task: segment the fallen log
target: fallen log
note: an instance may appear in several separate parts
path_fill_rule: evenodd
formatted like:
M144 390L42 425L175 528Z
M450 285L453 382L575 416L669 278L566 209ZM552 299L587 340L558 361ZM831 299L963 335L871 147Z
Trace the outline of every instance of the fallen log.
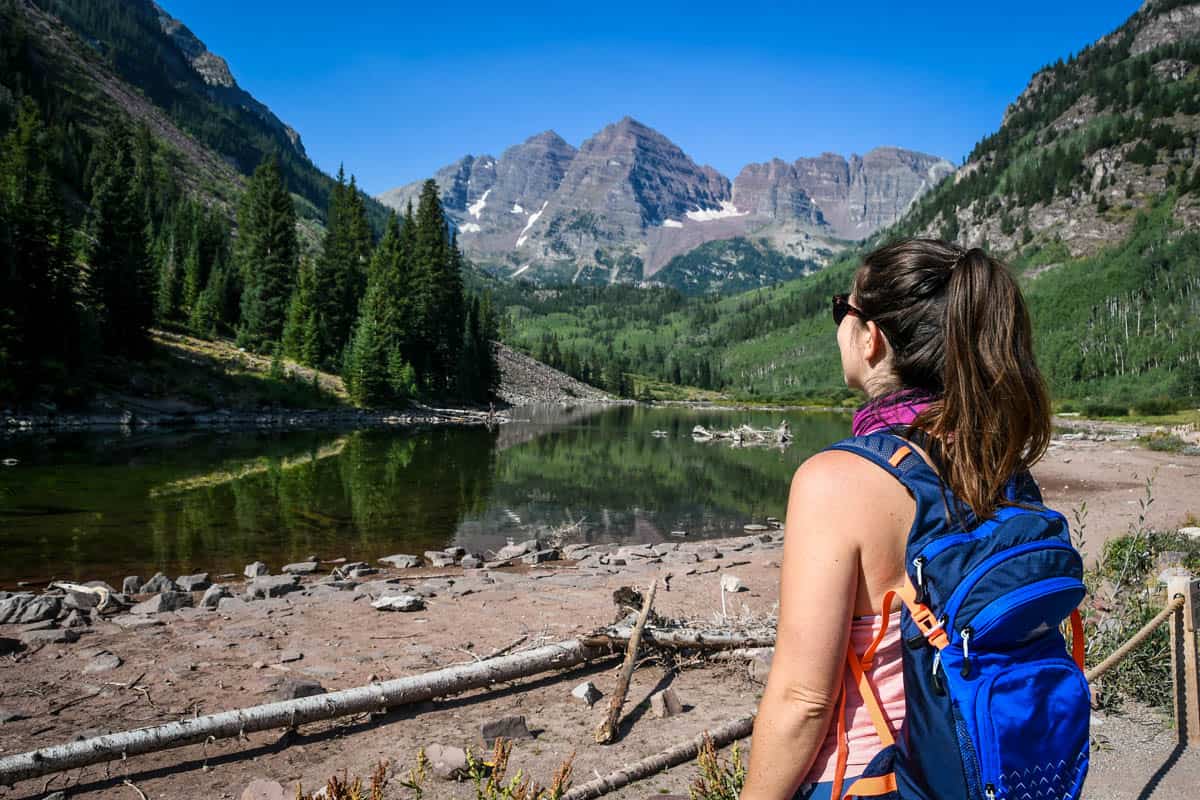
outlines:
M604 719L595 732L595 742L602 744L607 744L615 741L621 712L627 693L636 662L636 657L642 633L648 619L658 585L657 577L652 583L643 603L642 608L629 638L626 654L616 686L613 693Z
M578 639L572 639L528 651L350 689L198 717L140 730L115 733L0 758L0 786L56 772L156 751L277 728L290 728L305 723L407 705L548 671L570 667L613 654L609 649L588 646Z
M774 632L767 630L757 633L738 633L720 630L711 630L683 628L646 627L640 636L644 643L667 649L723 650L745 648L773 647L775 643ZM629 627L619 626L606 629L580 638L586 645L596 647L618 647L630 640L632 633Z
M561 800L592 800L664 770L696 758L703 743L703 735L655 754L607 775L573 788L564 794ZM751 735L755 716L749 716L726 724L708 733L714 744L718 748Z

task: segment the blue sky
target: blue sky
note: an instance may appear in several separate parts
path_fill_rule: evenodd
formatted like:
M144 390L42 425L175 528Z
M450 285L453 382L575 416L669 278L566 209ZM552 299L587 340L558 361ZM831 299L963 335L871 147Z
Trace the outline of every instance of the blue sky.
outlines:
M308 0L159 0L217 53L225 57L239 83L300 132L309 154L320 167L332 173L342 161L371 194L424 177L466 153L495 155L541 130L553 129L574 145L627 113L664 133L699 163L711 164L732 179L747 162L815 155L823 151L862 153L878 145L895 145L943 156L958 164L978 140L998 128L1003 112L1037 68L1078 50L1122 24L1140 5L1140 0L1008 0L1002 3L940 2L770 3L753 0L669 2L521 3L312 2Z

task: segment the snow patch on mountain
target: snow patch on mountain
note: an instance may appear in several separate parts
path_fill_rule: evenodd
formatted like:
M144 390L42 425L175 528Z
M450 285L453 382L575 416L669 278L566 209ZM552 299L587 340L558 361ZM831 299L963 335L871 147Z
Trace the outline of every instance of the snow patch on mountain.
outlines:
M736 206L730 201L721 201L720 207L716 209L703 209L686 212L686 216L693 221L703 222L726 218L745 216L749 214L748 210L744 212L738 210Z
M526 263L514 272L509 276L514 278L520 275L529 269L532 263Z
M510 213L517 214L522 214L526 213L523 207L519 203L514 203L511 209L510 208Z
M546 209L549 201L545 201L540 209L531 215L518 238L515 246L519 249L527 238L527 233L533 225Z
M469 206L468 211L475 219L479 219L482 211L486 205L487 198L491 190L490 188L483 193L479 200Z
M665 228L683 228L683 223L677 220L671 219L667 219L663 221L661 226Z
M460 231L464 233L479 233L482 229L480 225L472 222L463 224L460 228Z

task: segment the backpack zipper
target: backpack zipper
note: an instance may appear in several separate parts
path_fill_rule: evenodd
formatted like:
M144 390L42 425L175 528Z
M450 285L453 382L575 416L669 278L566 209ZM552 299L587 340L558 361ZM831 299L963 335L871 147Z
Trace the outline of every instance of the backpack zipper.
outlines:
M963 658L960 670L960 674L964 679L968 677L970 672L970 666L969 643L973 630L971 626L967 626L959 633L962 641Z

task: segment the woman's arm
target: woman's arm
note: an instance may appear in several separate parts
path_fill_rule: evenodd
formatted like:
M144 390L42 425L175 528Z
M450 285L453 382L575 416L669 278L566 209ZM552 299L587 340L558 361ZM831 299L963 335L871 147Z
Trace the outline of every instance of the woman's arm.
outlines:
M845 658L860 580L861 531L880 528L880 508L870 501L880 476L889 481L890 477L852 454L828 450L809 459L798 469L791 484L786 519L775 654L754 727L748 778L741 796L742 800L791 800L818 753L837 705L845 668Z

